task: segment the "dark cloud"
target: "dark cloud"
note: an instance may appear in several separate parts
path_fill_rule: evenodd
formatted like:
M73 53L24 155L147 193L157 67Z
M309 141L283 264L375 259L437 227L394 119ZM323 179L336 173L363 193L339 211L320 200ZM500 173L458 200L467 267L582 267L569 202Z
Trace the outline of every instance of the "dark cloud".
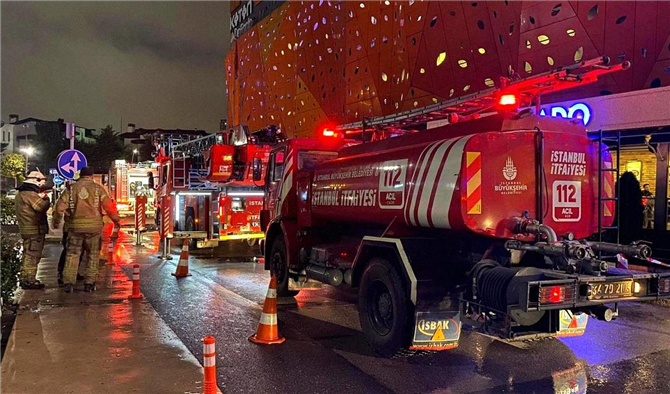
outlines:
M219 46L212 46L208 47L200 43L185 39L163 28L157 29L149 25L135 24L118 28L118 24L110 21L103 21L98 26L101 39L107 40L116 48L131 55L135 53L145 51L165 61L172 61L177 60L198 63L211 63L222 58Z
M218 129L219 118L225 118L225 98L224 59L229 47L229 3L223 2L2 2L0 6L1 26L2 87L1 94L2 118L6 120L9 113L50 119L63 118L85 126L98 128L110 123L118 128L122 118L124 123L132 122L145 127Z

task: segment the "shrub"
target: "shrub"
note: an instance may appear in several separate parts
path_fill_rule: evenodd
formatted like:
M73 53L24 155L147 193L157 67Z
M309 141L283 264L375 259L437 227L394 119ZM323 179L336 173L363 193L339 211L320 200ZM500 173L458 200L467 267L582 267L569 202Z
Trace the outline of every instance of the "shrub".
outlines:
M0 239L0 244L1 248L0 255L1 295L4 303L9 304L13 303L14 294L18 285L18 279L21 265L22 249L21 242L2 236Z
M15 200L9 199L3 196L0 202L0 224L5 226L10 225L15 225L17 224Z

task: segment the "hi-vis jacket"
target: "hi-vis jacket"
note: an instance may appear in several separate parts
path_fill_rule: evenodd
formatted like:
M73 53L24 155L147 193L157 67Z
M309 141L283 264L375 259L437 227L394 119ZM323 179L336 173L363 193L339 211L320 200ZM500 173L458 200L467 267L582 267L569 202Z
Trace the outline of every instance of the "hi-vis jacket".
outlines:
M82 177L67 190L63 193L56 203L53 215L54 226L59 226L64 214L68 215L68 231L76 233L96 233L101 232L103 225L103 211L115 222L119 222L119 218L115 203L110 199L103 187L96 183L89 177Z
M50 206L49 200L41 197L38 192L40 190L35 186L27 185L31 187L23 187L19 188L19 192L16 198L16 211L17 219L21 236L25 237L41 235L48 233L48 226L46 213Z

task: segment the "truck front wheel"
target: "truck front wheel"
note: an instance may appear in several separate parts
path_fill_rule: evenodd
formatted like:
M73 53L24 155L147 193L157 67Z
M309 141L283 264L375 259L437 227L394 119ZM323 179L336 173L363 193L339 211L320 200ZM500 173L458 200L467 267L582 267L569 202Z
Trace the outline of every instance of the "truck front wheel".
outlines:
M270 255L270 260L271 272L276 276L277 282L277 295L281 297L289 297L297 295L300 291L294 291L288 290L288 285L289 279L286 255L286 248L283 237L282 235L277 236L272 244Z
M375 258L369 263L362 276L359 291L359 318L365 336L368 343L376 352L385 357L392 357L402 350L408 348L411 331L410 318L411 307L402 281L397 271L391 263L381 258Z

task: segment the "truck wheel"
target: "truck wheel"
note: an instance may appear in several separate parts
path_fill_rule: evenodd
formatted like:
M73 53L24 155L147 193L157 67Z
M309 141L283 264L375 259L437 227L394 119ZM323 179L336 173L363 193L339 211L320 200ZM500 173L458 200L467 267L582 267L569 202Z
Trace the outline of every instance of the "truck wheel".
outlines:
M359 291L359 319L368 344L379 354L385 357L392 357L408 347L411 331L410 322L411 308L407 294L404 288L403 283L396 269L386 260L382 258L375 258L369 263L362 276Z
M272 245L270 256L270 260L271 272L276 276L277 282L277 295L281 297L289 297L297 295L300 291L294 291L288 290L288 281L289 283L288 269L286 255L286 249L283 236L279 235L275 239Z

